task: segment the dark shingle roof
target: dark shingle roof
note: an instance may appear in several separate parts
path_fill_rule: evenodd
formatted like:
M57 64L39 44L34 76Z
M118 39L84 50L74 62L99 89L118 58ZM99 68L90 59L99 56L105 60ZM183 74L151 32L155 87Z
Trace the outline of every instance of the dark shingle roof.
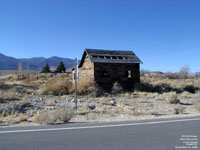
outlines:
M142 63L142 62L132 51L118 50L109 50L93 49L85 49L81 62L79 67L81 67L83 63L84 59L86 55L87 54L88 54L90 58L93 63L124 63Z

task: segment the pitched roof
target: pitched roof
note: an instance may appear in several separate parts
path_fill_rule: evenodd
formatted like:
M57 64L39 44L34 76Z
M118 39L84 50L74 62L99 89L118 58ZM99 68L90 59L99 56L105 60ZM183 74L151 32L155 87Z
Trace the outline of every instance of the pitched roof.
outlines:
M80 67L82 66L85 58L86 54L89 55L90 59L93 63L124 63L142 63L142 61L136 56L134 52L130 51L120 50L109 50L93 49L85 49L84 52L82 59L79 66Z

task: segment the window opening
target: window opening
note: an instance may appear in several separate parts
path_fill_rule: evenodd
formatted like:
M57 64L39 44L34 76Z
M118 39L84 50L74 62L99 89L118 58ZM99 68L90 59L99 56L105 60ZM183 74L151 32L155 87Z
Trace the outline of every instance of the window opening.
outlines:
M111 57L110 56L106 56L105 55L106 59L111 59Z
M128 70L128 78L131 78L132 77L131 70Z
M116 56L112 56L112 59L117 59L117 57Z
M123 59L123 57L122 56L118 56L118 59Z
M98 58L98 56L93 55L92 58Z
M102 73L102 77L109 77L109 75L107 71L103 71Z
M104 59L104 56L99 56L99 58Z

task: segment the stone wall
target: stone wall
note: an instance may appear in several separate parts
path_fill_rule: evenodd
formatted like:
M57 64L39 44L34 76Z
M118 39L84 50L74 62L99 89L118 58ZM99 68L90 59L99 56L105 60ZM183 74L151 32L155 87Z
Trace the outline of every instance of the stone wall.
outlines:
M94 80L94 64L91 62L89 57L87 56L86 56L82 67L80 68L79 69L79 79L84 79L82 80L87 79Z

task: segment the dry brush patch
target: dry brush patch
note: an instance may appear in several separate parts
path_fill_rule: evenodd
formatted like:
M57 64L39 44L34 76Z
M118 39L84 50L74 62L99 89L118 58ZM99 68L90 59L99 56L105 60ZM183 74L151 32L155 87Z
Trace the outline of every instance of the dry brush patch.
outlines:
M25 115L21 113L19 115L19 122L24 122L28 120L28 116Z
M166 92L175 91L180 93L186 91L191 93L195 93L196 91L200 89L200 79L189 79L191 78L185 79L172 79L161 77L141 77L141 85L139 86L139 90L143 91L152 92L160 92L158 93Z
M37 123L44 124L53 124L59 122L69 122L72 117L74 116L74 112L73 108L69 107L63 107L65 108L61 108L51 111L47 111L40 113L35 114L32 119L32 121Z
M183 114L185 109L183 106L179 105L178 105L174 107L174 111L176 111L173 113L178 114Z
M73 84L70 80L66 78L53 77L49 79L48 79L43 90L44 93L56 95L60 95L72 93L73 89Z
M198 97L198 98L194 103L194 107L199 113L200 111L200 97Z
M13 115L11 115L6 118L6 122L9 124L15 124L19 123L19 119L17 119L17 117Z
M94 81L89 79L83 79L79 78L77 84L77 89L78 87L77 91L78 89L77 93L80 95L90 94L94 92L94 95L97 89L97 87Z

